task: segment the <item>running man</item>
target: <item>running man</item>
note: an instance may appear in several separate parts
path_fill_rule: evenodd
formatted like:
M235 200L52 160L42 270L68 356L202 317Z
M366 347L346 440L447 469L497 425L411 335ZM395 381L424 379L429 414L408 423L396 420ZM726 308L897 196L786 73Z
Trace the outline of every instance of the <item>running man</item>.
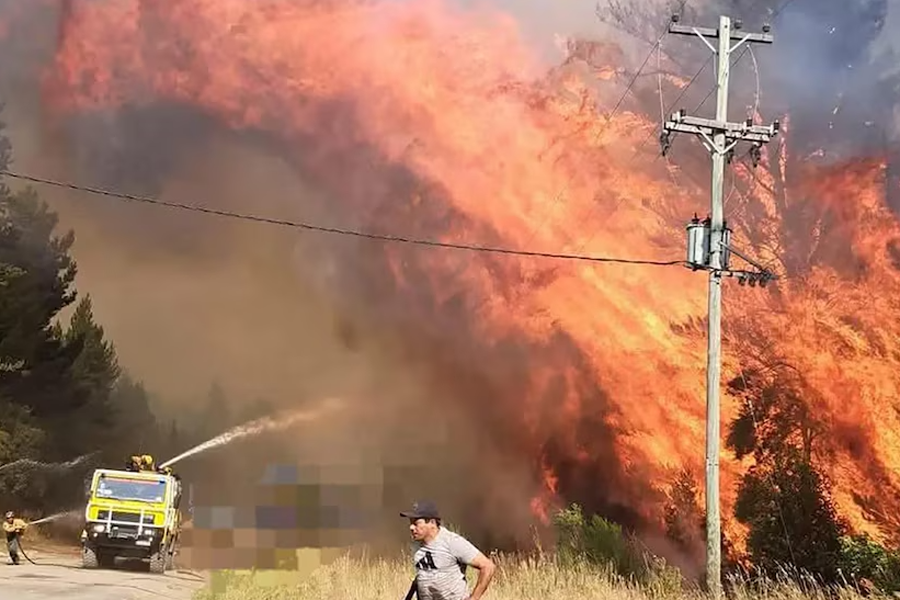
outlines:
M418 600L481 600L496 570L496 565L465 538L441 526L441 517L435 504L429 501L421 501L414 504L412 510L399 513L403 517L409 519L411 536L414 541L415 552L413 559L417 574L413 586L417 592ZM479 570L477 583L469 594L465 575L467 565Z

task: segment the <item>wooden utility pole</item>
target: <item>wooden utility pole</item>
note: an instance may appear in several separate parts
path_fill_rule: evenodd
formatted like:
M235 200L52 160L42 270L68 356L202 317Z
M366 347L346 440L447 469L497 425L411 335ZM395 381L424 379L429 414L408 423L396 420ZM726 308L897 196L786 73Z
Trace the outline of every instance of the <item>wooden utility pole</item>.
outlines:
M708 315L706 465L707 587L714 599L721 596L721 525L719 485L721 342L722 274L729 269L730 233L725 225L723 199L726 160L730 161L735 146L742 141L753 142L751 152L755 164L759 156L759 148L776 134L779 128L778 121L768 126L754 126L749 119L741 124L728 122L728 94L731 54L744 43L774 43L768 26L763 27L763 33L742 33L737 21L733 32L730 17L720 16L718 29L678 25L676 14L670 23L669 33L683 35L697 35L717 56L716 84L717 94L716 116L714 120L688 116L681 110L671 116L664 124L661 140L664 154L668 150L669 136L672 132L688 133L700 137L712 157L711 212L708 222L704 222L700 257L689 250L689 262L693 268L709 271ZM717 39L717 48L708 40ZM730 40L737 40L733 47Z

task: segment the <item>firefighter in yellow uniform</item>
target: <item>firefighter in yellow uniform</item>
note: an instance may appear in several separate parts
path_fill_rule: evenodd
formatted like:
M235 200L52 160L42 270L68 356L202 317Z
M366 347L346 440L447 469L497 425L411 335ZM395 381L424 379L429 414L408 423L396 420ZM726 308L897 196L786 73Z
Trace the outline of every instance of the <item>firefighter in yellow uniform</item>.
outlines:
M19 538L27 527L27 523L23 520L15 517L14 511L8 511L5 520L3 523L3 529L6 534L7 543L11 564L17 565L20 564L18 555L20 550L19 545Z
M144 454L146 455L135 455L131 456L126 464L126 470L135 472L152 471L154 470L154 465L153 456Z

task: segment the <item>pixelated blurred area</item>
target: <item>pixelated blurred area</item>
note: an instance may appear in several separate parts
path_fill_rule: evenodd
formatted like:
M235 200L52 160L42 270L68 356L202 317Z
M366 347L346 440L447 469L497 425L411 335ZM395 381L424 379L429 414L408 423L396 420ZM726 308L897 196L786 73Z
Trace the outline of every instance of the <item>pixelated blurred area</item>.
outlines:
M279 464L268 466L258 484L244 488L240 497L228 504L203 497L202 489L190 498L186 523L181 535L180 564L195 570L261 570L292 571L305 575L319 566L335 559L349 548L363 541L384 511L385 489L381 470L356 465L343 467L302 466Z

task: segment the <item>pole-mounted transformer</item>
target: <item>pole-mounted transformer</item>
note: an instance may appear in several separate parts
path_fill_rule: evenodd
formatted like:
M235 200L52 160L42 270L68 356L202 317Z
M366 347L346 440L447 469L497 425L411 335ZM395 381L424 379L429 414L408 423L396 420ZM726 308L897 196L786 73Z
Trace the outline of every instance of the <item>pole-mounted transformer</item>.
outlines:
M710 255L711 251L710 244L711 235L710 234L711 220L708 216L702 222L696 214L687 226L687 262L692 270L707 270L711 267ZM731 231L726 225L723 230L722 237L721 269L725 271L729 270Z
M709 230L710 222L709 218L705 219L702 223L696 213L687 227L687 263L693 271L709 268Z

